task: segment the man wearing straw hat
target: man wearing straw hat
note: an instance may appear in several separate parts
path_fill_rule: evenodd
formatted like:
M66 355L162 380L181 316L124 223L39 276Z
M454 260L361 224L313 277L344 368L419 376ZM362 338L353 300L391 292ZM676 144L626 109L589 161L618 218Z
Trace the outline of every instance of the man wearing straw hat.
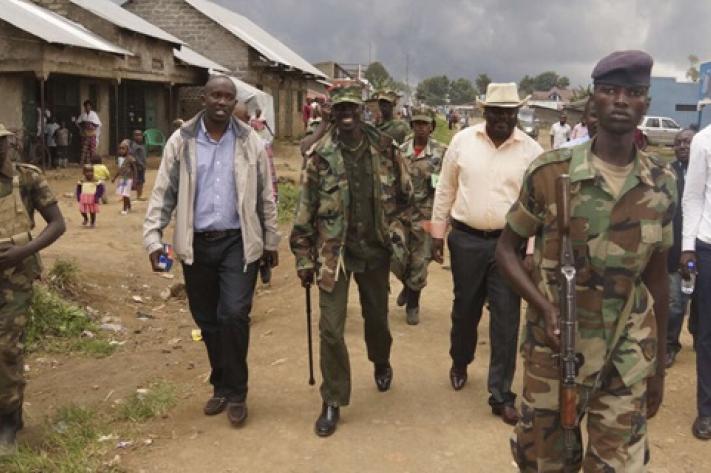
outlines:
M477 344L477 328L485 301L489 300L491 353L488 378L489 404L494 414L500 416L506 423L515 424L519 417L514 406L516 395L510 391L515 369L520 309L520 299L500 272L494 261L494 254L498 238L504 228L506 213L518 196L525 171L530 163L543 151L539 144L516 127L518 109L528 100L519 98L515 83L490 83L484 101L479 101L486 122L464 129L455 135L444 158L434 202L431 228L433 260L443 263L444 238L449 220L452 228L447 240L451 255L451 264L454 286L450 354L452 361L450 380L454 390L462 390L467 380L467 367L473 361Z

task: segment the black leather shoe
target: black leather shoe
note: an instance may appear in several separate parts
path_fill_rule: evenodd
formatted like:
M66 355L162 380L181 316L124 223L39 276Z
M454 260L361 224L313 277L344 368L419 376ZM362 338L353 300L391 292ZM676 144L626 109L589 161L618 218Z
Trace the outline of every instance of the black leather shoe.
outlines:
M340 417L339 408L338 406L333 406L323 402L321 415L320 415L315 424L315 433L321 437L326 437L332 435L335 431Z
M19 410L9 414L1 415L0 418L0 457L5 456L12 455L17 452L16 435L17 431L21 429L21 415Z
M673 349L668 349L666 356L665 363L665 368L671 368L672 366L675 362L678 351L677 351Z
M224 411L227 406L227 400L225 397L213 396L206 403L203 409L204 414L210 416L216 415Z
M227 411L227 416L230 423L233 427L239 427L243 426L247 418L248 412L247 407L245 402L228 402L226 407Z
M697 417L693 425L692 430L693 435L698 439L703 440L711 440L711 417Z
M393 377L393 371L391 366L388 362L384 364L376 364L375 367L374 374L375 382L377 387L380 392L384 392L389 390Z
M408 295L408 290L407 286L403 286L403 288L399 294L396 300L396 302L399 307L403 307L406 304Z
M462 389L466 383L468 378L467 373L466 367L462 368L459 368L454 365L453 364L449 371L450 381L453 389L457 391Z
M492 406L492 413L497 416L501 417L504 422L509 425L516 425L521 417L515 407L511 405L505 404L506 405Z

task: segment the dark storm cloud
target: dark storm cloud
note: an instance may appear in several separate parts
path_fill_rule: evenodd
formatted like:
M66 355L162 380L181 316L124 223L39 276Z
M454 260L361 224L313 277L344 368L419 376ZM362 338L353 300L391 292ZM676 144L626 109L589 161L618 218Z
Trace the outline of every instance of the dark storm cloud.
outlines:
M655 75L683 74L688 65L687 55L694 53L702 59L711 60L711 43L705 33L711 17L711 2L704 0L632 0L552 0L541 2L526 0L429 0L365 0L360 2L329 0L216 0L246 16L267 30L309 61L333 60L344 63L367 63L369 58L382 62L395 77L404 80L408 55L411 84L434 74L473 78L479 73L487 73L495 80L518 80L524 75L553 70L570 77L574 84L587 83L594 63L602 56L616 49L645 49L656 58Z

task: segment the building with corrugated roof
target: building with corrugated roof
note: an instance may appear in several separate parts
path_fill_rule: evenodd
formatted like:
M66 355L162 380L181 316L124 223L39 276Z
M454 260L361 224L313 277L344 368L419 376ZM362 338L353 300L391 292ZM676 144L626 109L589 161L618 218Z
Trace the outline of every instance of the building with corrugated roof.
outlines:
M186 42L193 49L214 61L227 67L232 75L271 95L274 101L277 137L299 137L304 131L301 116L301 110L307 97L308 81L325 79L325 74L266 31L241 14L207 0L128 0L121 2L123 7ZM183 96L181 101L185 110L198 111L201 105L197 97Z

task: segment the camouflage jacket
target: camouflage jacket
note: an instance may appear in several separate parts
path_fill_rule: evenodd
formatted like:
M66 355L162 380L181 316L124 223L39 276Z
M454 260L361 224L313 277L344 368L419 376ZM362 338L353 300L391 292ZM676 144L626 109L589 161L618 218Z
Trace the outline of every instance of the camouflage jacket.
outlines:
M412 131L408 123L402 120L392 119L379 125L378 130L388 135L398 143L398 145L402 145L406 140Z
M316 269L319 286L326 291L332 291L340 271L345 270L343 259L347 231L350 200L349 186L342 154L335 136L335 129L312 146L304 171L294 225L290 239L291 249L295 256L297 269ZM377 172L373 174L374 181L375 201L382 203L375 208L380 240L390 244L390 225L409 204L410 186L407 173L396 147L391 138L369 125L363 124L364 137L368 140L373 167Z
M556 218L555 181L560 174L569 173L571 180L571 236L577 272L577 307L578 327L575 349L583 355L578 381L591 386L608 357L619 372L625 385L630 386L654 373L658 341L652 296L642 281L642 275L653 253L669 248L672 243L672 220L677 203L675 175L668 165L638 150L633 166L618 196L614 197L603 176L592 164L591 142L579 146L544 153L531 164L525 176L519 200L515 202L507 216L507 223L514 232L525 238L536 235L534 282L550 301L558 303L557 269L560 249ZM522 344L522 355L530 365L549 371L555 377L557 371L549 348L544 344L544 318L529 305L525 337Z
M410 221L419 221L430 220L432 212L435 190L432 179L432 175L439 175L442 165L443 157L448 147L430 137L426 146L419 156L415 156L414 139L407 140L400 148L403 160L408 167L408 172L411 180L413 192L413 199L409 217Z
M34 215L35 211L57 203L57 201L40 169L29 164L11 163L8 159L0 171L0 240L10 239L17 244L25 244L17 240L24 240L29 231L34 228ZM36 253L26 258L21 264L16 267L7 269L0 274L3 282L0 292L7 291L9 286L17 290L31 288L31 281L39 276L41 272L40 254ZM0 297L0 302L7 302Z

